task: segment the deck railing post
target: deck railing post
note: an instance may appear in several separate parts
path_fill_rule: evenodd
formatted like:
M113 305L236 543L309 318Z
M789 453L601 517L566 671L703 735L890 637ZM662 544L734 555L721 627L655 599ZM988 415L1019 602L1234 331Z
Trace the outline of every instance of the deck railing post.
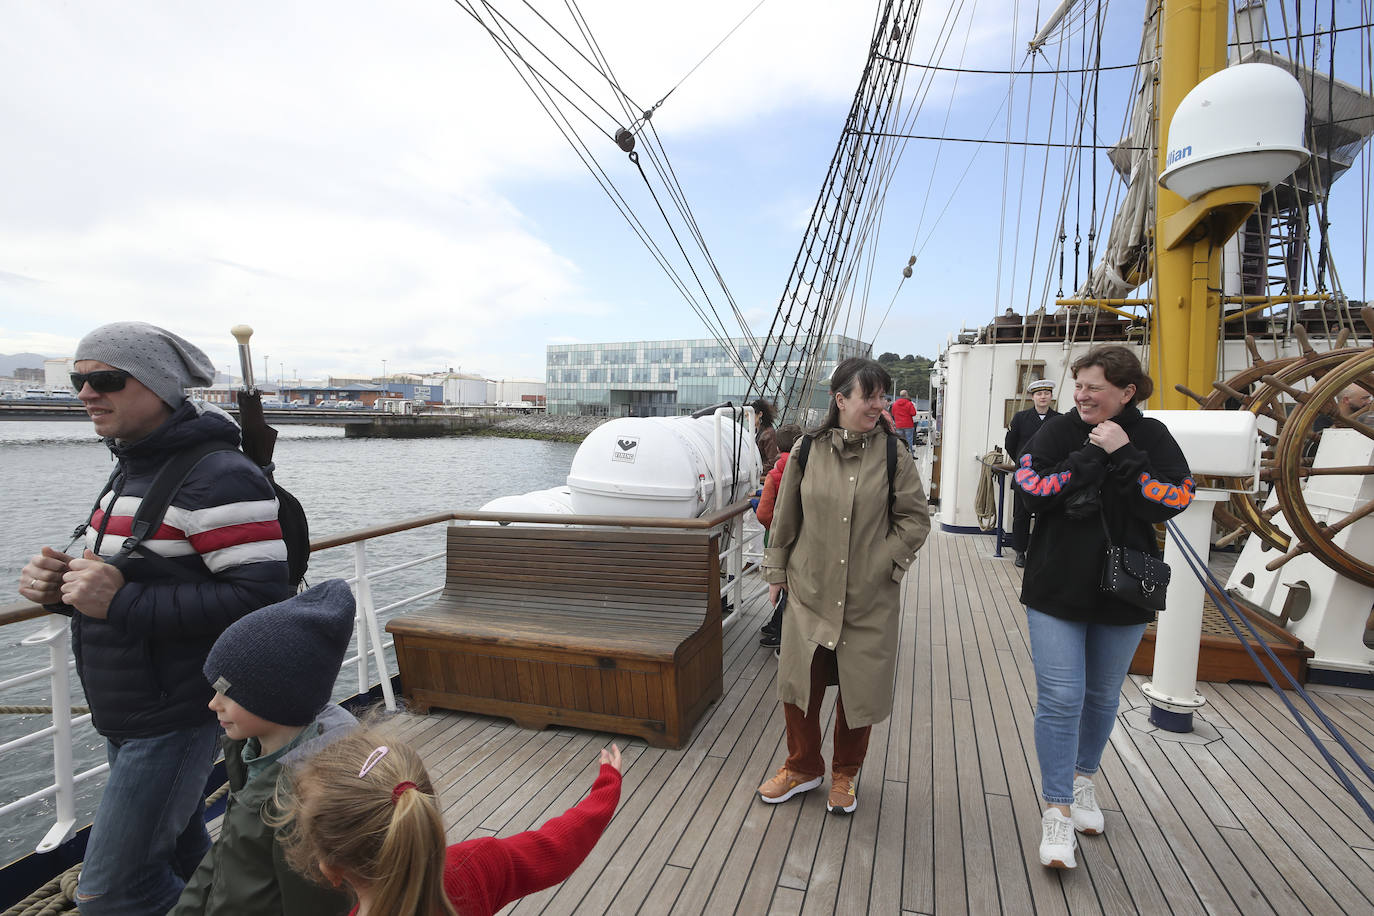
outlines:
M357 627L358 649L359 694L364 694L371 688L367 681L369 640L374 653L386 709L395 712L396 704L385 657L385 647L381 634L367 572L366 553L366 540L354 543L355 573L356 577L355 592L358 609Z
M40 853L51 851L70 838L75 829L75 783L73 762L69 649L69 624L67 618L57 615L49 615L44 632L20 642L26 646L47 645L49 650L53 733L53 765L56 821L35 849Z

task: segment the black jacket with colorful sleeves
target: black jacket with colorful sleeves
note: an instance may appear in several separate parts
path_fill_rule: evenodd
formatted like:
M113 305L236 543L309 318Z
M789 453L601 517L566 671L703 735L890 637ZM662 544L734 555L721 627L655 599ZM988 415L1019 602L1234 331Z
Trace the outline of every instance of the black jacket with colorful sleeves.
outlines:
M1162 422L1145 417L1133 406L1128 406L1115 418L1130 440L1110 455L1087 439L1092 427L1080 418L1076 409L1044 421L1014 475L1015 484L1037 520L1028 549L1021 599L1028 607L1064 619L1121 625L1149 622L1155 615L1114 599L1099 591L1107 544L1103 518L1114 546L1132 547L1160 557L1154 525L1182 512L1192 501L1195 486L1181 449Z

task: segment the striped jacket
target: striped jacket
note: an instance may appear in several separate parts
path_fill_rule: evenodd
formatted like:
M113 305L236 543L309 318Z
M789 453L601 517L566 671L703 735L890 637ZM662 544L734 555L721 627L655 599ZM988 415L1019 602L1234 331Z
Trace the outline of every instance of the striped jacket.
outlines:
M286 550L277 519L277 500L263 472L239 451L214 452L199 463L173 498L160 529L139 548L160 553L193 573L194 581L177 580L136 555L122 568L126 583L115 595L105 621L72 613L73 650L96 730L110 738L146 737L197 725L214 718L206 706L212 694L201 670L210 647L225 628L244 614L289 596ZM130 532L133 516L162 464L170 455L205 440L220 440L237 446L240 436L236 423L219 409L187 401L157 430L138 442L106 442L120 466L112 488L94 509L86 535L86 547L107 559L115 555Z

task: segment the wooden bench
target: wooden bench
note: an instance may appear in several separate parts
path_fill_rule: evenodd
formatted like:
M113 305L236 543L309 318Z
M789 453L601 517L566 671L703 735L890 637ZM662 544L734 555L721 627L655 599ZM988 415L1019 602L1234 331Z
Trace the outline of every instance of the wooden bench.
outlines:
M707 706L722 695L721 587L718 537L706 532L629 532L614 530L469 525L448 528L445 588L435 605L392 619L385 628L393 635L403 691L416 711L437 707L508 717L531 729L557 724L638 736L659 747L682 747Z

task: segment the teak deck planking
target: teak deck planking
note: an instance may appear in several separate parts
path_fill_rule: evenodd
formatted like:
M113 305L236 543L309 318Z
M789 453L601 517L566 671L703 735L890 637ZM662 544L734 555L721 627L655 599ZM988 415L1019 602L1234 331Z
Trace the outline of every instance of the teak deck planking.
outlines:
M894 715L874 730L853 817L828 815L822 789L779 806L761 804L753 790L786 758L772 652L757 646L757 627L765 617L766 590L756 574L747 577L742 620L725 635L723 696L705 715L682 750L648 747L640 740L568 728L529 731L499 718L437 712L406 725L428 762L441 794L451 841L532 829L582 798L595 775L597 749L615 739L626 750L622 804L598 846L567 882L514 903L506 912L524 914L605 913L947 914L964 913L1349 913L1374 911L1374 829L1267 686L1236 683L1199 687L1208 700L1195 733L1177 737L1149 729L1139 675L1127 679L1120 716L1097 781L1108 828L1103 836L1080 838L1079 869L1063 873L1043 869L1036 858L1041 808L1033 736L1034 681L1016 571L1009 558L993 559L989 537L933 533L905 582ZM1374 693L1310 686L1322 707L1367 759L1374 760ZM1348 765L1352 780L1374 799L1371 783ZM831 690L823 710L828 734L835 709Z

